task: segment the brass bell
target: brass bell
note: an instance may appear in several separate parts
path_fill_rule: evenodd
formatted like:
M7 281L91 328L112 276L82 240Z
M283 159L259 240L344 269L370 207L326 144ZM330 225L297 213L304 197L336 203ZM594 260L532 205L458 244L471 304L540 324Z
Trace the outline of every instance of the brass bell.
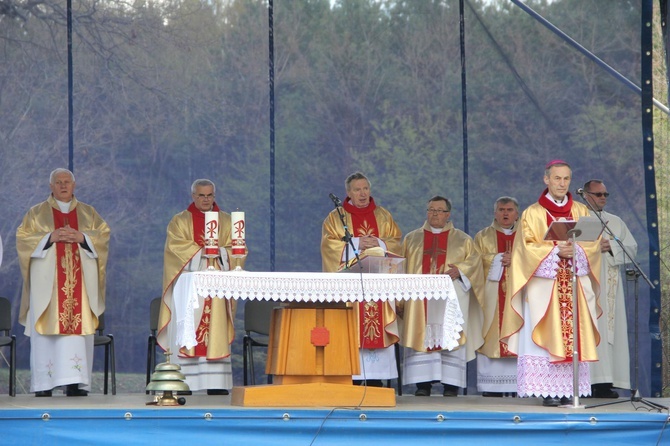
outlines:
M181 368L178 364L174 364L170 363L169 358L171 354L169 350L165 351L166 361L157 365L154 372L151 376L151 381L146 387L146 391L152 391L163 392L162 397L157 397L156 401L146 404L155 404L161 406L174 406L179 405L178 400L174 397L173 392L184 391L190 391L189 386L184 382L185 376L180 372Z

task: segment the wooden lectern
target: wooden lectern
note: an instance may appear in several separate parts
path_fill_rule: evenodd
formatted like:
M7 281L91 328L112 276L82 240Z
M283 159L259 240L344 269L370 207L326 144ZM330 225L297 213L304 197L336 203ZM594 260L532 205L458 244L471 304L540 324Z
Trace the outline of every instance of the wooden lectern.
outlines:
M344 303L317 303L295 302L273 310L266 368L266 374L273 374L273 385L234 388L231 403L235 405L262 407L279 406L319 407L326 406L376 407L395 407L395 389L352 385L352 376L360 373L358 341L358 327L353 307ZM359 273L392 273L404 272L404 257L378 257L368 256L344 272Z

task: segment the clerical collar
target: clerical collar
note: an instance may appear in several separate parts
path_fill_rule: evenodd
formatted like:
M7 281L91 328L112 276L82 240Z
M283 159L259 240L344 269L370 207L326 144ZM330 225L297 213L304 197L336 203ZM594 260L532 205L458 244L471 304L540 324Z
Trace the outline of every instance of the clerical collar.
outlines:
M561 207L565 206L567 204L569 200L567 195L563 197L562 201L556 201L550 193L548 192L545 196L546 198L556 205L556 206Z
M62 213L69 213L70 206L72 201L68 202L63 202L54 198L59 208Z
M439 233L443 232L443 228L437 228L430 226L431 232L435 234L439 234Z
M509 235L513 233L514 231L514 226L516 225L513 225L509 228L502 228L501 226L501 230L505 235Z

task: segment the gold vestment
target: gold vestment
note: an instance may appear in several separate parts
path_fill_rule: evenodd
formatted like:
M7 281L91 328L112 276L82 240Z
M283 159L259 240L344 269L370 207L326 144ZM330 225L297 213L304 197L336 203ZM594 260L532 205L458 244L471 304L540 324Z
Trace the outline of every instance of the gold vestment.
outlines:
M565 285L565 278L553 281L553 290L550 296L525 296L524 289L531 280L550 280L534 276L535 272L555 247L554 242L543 240L547 229L547 210L537 202L530 206L523 212L518 224L518 230L513 247L509 276L507 298L503 312L503 326L501 332L502 341L507 342L511 352L518 353L518 334L524 323L522 301L525 297L533 318L539 321L532 329L532 341L550 354L552 363L567 360L571 352L566 350L564 338L572 338L572 333L563 333L561 303L558 296L562 293L561 284ZM596 346L600 341L596 322L601 311L598 303L601 254L599 241L594 242L578 242L586 254L590 270L587 277L578 277L579 280L590 280L595 295L591 294L585 296L582 287L578 285L579 334L580 344L580 361L597 361ZM574 220L590 215L588 209L584 204L572 202L571 215Z
M500 304L501 296L499 292L502 288L503 292L506 292L506 286L509 268L504 268L500 282L488 280L487 277L495 256L499 254L498 237L498 232L504 232L495 219L491 225L477 233L474 239L476 248L481 255L483 267L483 272L486 280L483 303L484 315L483 331L484 339L484 345L477 351L491 358L501 358L500 331L500 308L505 306ZM516 233L516 224L511 232Z
M342 239L345 234L337 209L333 209L325 219L322 226L321 252L322 260L322 271L327 272L338 272L344 265L342 258L346 244ZM387 251L396 254L400 252L401 232L391 215L389 211L377 205L374 210L374 215L379 233L377 237L385 242ZM388 347L398 341L396 314L390 302L383 302L381 316L383 321L384 329L382 333L384 346ZM352 215L343 209L348 227L352 228ZM360 321L359 305L354 305L356 320ZM357 330L357 335L361 332Z
M98 256L92 269L82 267L82 304L81 313L82 335L93 334L98 324L98 316L105 311L106 266L108 255L110 228L92 206L82 203L73 196L68 212L76 212L79 231L85 233L91 241ZM24 217L16 232L16 243L23 283L19 320L22 325L26 325L31 303L30 297L31 287L31 256L44 237L55 230L53 210L61 211L56 201L51 194L47 200L32 207ZM39 333L45 335L60 335L58 325L60 314L58 303L58 294L57 283L53 283L51 295L33 295L32 304L36 323L34 328ZM86 257L83 246L73 244L79 251L78 255ZM54 270L63 265L54 259ZM56 250L55 242L46 251Z
M466 347L466 361L474 359L476 350L483 344L482 327L482 308L480 300L483 296L483 290L485 277L482 268L480 254L476 251L472 238L464 232L455 228L451 220L441 229L441 233L448 231L445 263L437 266L438 273L443 273L450 267L446 266L453 263L470 282L472 288L467 292L463 291L460 283L454 282L454 286L457 292L461 309L465 317L465 331L459 340L459 344ZM426 312L423 300L403 302L403 337L400 344L418 351L425 352L424 342L426 323ZM403 255L406 259L406 272L410 274L422 274L423 269L424 243L424 231L433 231L426 221L423 226L407 234L403 242Z
M158 343L164 349L170 348L167 326L171 323L172 291L174 285L182 272L193 258L203 248L194 241L193 218L191 212L185 210L174 216L168 226L164 254L163 292L159 318ZM210 304L204 308L210 313L205 316L210 328L203 336L207 351L206 359L221 359L229 356L231 352L230 346L234 339L234 320L236 308L235 300L231 302L212 296ZM244 265L245 258L233 258L231 254L231 215L219 210L218 220L219 224L218 234L219 238L219 247L225 248L231 269ZM195 348L189 349L182 348L178 354L193 358ZM194 325L198 328L200 320L196 320Z

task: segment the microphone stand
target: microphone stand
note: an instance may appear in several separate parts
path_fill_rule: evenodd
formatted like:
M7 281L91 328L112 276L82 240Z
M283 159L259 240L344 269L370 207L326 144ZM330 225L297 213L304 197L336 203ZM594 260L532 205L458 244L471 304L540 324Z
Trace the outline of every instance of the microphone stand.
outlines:
M635 268L633 269L627 269L626 274L627 280L634 280L634 324L634 387L630 389L630 403L638 402L646 405L651 408L658 410L668 410L668 407L647 400L641 397L638 388L638 365L639 361L638 340L638 320L639 316L638 309L639 298L638 285L638 279L641 275L653 290L655 287L640 266L630 254L622 242L613 232L601 216L602 208L600 211L596 211L590 202L582 196L587 206L600 221L606 234L619 245L625 256ZM624 400L585 406L586 409L612 405L627 402ZM584 191L585 195L590 192Z
M575 228L568 231L567 236L572 239L572 304L573 326L573 350L572 355L573 377L573 404L567 407L576 409L585 407L579 404L579 341L579 312L577 286L576 256L577 250L576 251L577 242L576 238L582 234L581 230Z
M345 270L350 270L349 259L349 246L351 246L360 268L361 286L363 297L365 294L363 283L363 266L360 259L359 252L356 248L353 242L353 237L349 230L343 209L338 199L334 203L340 219L343 225L344 235L341 240L345 242ZM365 398L367 391L367 381L365 369L365 363L359 352L359 360L362 365L362 373L363 379L361 380L364 388L363 394L360 405Z
M349 247L350 245L356 258L360 265L360 260L359 253L355 246L353 242L353 237L349 231L348 226L346 222L346 217L343 211L341 206L337 205L335 207L337 211L343 226L344 231L344 235L342 239L345 243L345 269L350 269L349 262Z
M640 266L630 254L623 244L623 243L613 232L609 227L600 214L604 210L596 211L588 200L585 199L584 201L587 206L600 221L603 227L604 232L611 237L611 240L615 240L624 253L625 257L634 265L635 269L645 280L652 289L655 289L655 287L652 283L648 277L642 270ZM585 194L588 194L589 192L584 191Z

